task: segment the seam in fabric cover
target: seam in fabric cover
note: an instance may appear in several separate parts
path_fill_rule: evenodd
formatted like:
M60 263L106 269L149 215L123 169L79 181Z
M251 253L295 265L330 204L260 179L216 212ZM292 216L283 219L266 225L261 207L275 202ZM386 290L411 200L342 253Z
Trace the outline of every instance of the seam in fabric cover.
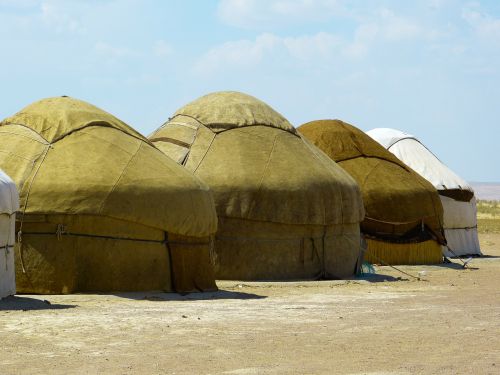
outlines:
M317 154L317 152L312 146L312 144L310 144L305 140L301 137L300 137L302 141L311 152L321 165L324 166L324 162L321 160ZM344 224L346 223L346 219L344 215L343 204L344 204L343 189L340 189L340 204L341 218L341 222L337 224ZM323 225L329 225L326 221L326 207L324 207ZM339 168L341 168L340 165Z
M358 184L361 185L359 186L364 188L365 185L368 179L375 171L380 165L383 162L380 160L378 160L378 162L372 169L365 177L362 183L363 184ZM383 158L382 160L384 160Z
M49 144L50 142L46 139L39 133L34 130L28 126L23 124L15 123L6 123L2 125L0 125L0 130L2 126L10 126L8 125L14 126L18 126L23 127L29 130L30 132L35 134L42 139L45 143L45 144ZM18 134L10 132L5 131L5 133L14 134L19 136L23 136L28 138L31 138L25 135ZM44 143L44 142L40 142L40 140L33 138L30 139L34 139L32 140L42 143Z
M29 162L33 162L33 159L30 159L19 155L9 151L0 150L0 153L3 153L11 155L27 161Z
M248 125L240 126L234 126L234 124L215 123L210 125L206 124L199 119L191 115L187 114L178 114L173 117L166 123L159 128L161 129L176 117L179 116L183 116L188 117L196 121L201 124L214 133L221 133L232 130L255 126L260 126L269 127L284 131L288 133L292 134L298 137L300 137L296 129L292 126L293 130L289 130L274 126L271 124L263 124L257 123ZM221 130L221 129L218 125L223 127L226 126L231 126L231 128ZM220 131L215 132L212 128L212 126Z
M340 163L346 161L353 160L359 158L371 158L389 162L396 165L401 168L409 172L410 172L410 170L408 166L403 165L403 164L404 163L391 160L377 156L368 155L364 154L361 154L356 156L343 158L344 159L339 159L333 160L337 163Z
M255 196L259 196L260 194L263 182L270 163L271 158L274 152L277 141L277 139L280 134L276 134L273 140L272 148L271 149L260 179L259 183L258 188L257 194L253 195L254 200ZM247 213L246 218L248 218L250 214L252 209ZM252 205L249 207L254 207L253 203L252 201Z
M144 143L139 140L139 145L137 149L133 155L132 155L120 174L112 188L109 192L106 197L101 204L100 209L99 207L98 213L102 215L102 211L107 201L111 195L114 191L128 167L132 161L134 159Z
M210 150L217 135L217 133L211 132L213 133L213 137L210 143L206 149L204 154L198 163L196 167L196 168L193 169L192 173L194 174L200 166L204 160ZM186 157L186 161L187 163L187 159ZM203 126L205 126L204 124Z

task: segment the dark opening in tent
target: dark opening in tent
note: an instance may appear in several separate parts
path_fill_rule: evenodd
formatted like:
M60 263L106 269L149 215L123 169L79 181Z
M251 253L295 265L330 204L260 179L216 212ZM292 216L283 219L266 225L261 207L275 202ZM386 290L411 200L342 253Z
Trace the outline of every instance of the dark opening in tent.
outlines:
M211 236L216 232L217 219L213 200L208 187L153 146L147 139L113 116L87 103L66 97L38 101L0 123L0 165L14 180L20 192L20 212L17 225L19 241L16 245L16 276L18 293L64 293L90 291L131 291L138 290L191 291L216 289L210 255Z
M441 244L445 243L443 232L443 210L437 191L432 185L363 132L353 126L338 120L323 120L310 122L301 126L298 131L322 150L350 174L359 184L362 192L366 215L361 225L361 230L367 240L367 259L375 263L383 261L392 264L411 264L438 263L442 261Z
M182 164L209 185L214 194L219 220L219 227L216 237L216 277L222 279L262 280L329 278L340 278L353 275L358 261L360 240L359 223L364 214L359 188L353 179L318 149L303 139L286 119L267 105L251 96L235 92L221 92L204 96L177 111L171 119L150 136L151 141L168 155Z

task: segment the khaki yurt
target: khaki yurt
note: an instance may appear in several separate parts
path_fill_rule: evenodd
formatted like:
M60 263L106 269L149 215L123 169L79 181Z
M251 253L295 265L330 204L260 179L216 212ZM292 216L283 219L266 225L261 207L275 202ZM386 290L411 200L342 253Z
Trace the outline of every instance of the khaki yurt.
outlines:
M213 199L208 188L194 176L155 148L147 139L113 116L87 103L67 97L41 99L0 123L0 167L16 182L20 195L20 212L17 218L16 269L17 291L24 293L57 293L156 290L185 292L216 290L210 255L211 239L216 230L217 220Z
M177 111L172 118L150 136L150 140L160 149L209 185L214 194L219 221L215 244L216 262L216 277L222 279L259 280L273 280L341 278L353 275L359 262L360 248L359 223L364 213L359 188L353 179L319 150L301 138L294 128L285 118L263 102L251 96L236 92L218 92L201 97Z
M0 169L0 299L16 293L14 255L15 233L15 214L19 207L19 196L14 182Z
M456 174L443 163L414 136L395 129L385 128L377 128L366 133L381 144L392 153L426 179L437 189L444 208L444 227L447 245L443 247L444 255L450 257L466 255L481 255L477 229L477 216L476 201L473 189L467 182Z
M375 263L402 264L430 264L442 262L441 245L445 243L442 227L443 210L437 191L432 185L363 132L351 125L339 120L324 120L310 122L299 127L299 132L327 154L352 176L359 183L362 193L366 214L360 228L367 242L366 260Z

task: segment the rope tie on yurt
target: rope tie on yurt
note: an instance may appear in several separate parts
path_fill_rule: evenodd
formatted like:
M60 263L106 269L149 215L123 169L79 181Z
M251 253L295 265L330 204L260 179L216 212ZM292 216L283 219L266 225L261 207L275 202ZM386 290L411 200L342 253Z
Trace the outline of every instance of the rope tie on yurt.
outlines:
M23 256L22 239L22 235L21 229L17 234L17 240L19 244L19 253L21 265L22 270L23 274L26 274L26 270L25 268Z
M17 234L17 237L19 245L19 252L23 274L26 274L26 271L24 263L23 254L22 235L22 231L25 214L27 207L32 186L35 179L47 155L50 148L52 148L52 144L48 143L46 148L43 153L41 160L36 169L31 179L27 190L25 202L22 213L19 230Z
M403 225L410 224L418 222L418 220L402 222L388 221L377 219L365 215L365 219L367 219L371 221L377 222L385 224L399 225ZM422 216L422 219L421 217L420 222L424 221L425 219L435 217L433 216Z
M453 250L447 243L443 244L440 244L446 247L455 257L459 259L462 264L462 266L465 270L466 269L468 264L472 259L473 258L469 258L465 261L464 261L460 258L458 254L456 254ZM436 236L432 233L432 235L433 239L439 243L439 242ZM444 259L449 261L445 256ZM450 263L452 263L451 260Z
M58 240L61 240L62 235L67 233L66 230L66 226L63 224L58 224L56 230L56 235Z
M312 254L314 254L318 260L320 264L320 271L317 277L319 279L323 278L324 270L323 262L321 258L315 243L315 239L312 237L310 237L311 244L312 248Z
M386 262L382 259L378 257L373 254L370 254L370 255L382 264L391 268L401 273L419 281L421 280L421 278L410 274ZM364 253L368 250L361 247L361 249Z
M56 232L23 232L24 235L48 235L52 236L54 235L58 236L58 240L64 236L83 237L90 238L107 239L112 240L127 241L142 242L162 244L164 245L166 244L165 240L159 240L147 239L135 238L121 237L111 236L92 234L80 233L76 233L70 232L66 230L66 226L63 225L64 230L58 231L56 228ZM189 242L188 244L191 246L205 246L208 244L205 242ZM185 244L188 242L176 241L169 241L168 244L178 244L180 245Z
M176 291L176 285L174 271L173 262L172 251L169 243L168 232L164 231L164 238L163 243L165 244L168 254L169 263L170 275L172 287L173 290Z
M213 266L215 267L217 263L217 254L215 250L215 236L211 235L213 236L210 236L209 247L209 258L212 265Z
M303 267L305 263L305 253L304 242L304 238L302 238L301 237L300 242L299 259L302 265Z
M5 270L8 271L8 262L9 248L13 248L15 246L9 245L11 238L11 230L9 229L7 237L6 245L4 246L0 246L0 250L5 250L5 255L4 253L5 259ZM7 215L11 221L12 214L7 214Z
M462 266L465 270L467 268L468 264L472 259L472 257L470 257L465 261L461 260L463 259L453 251L447 243L445 246L457 259L459 259L462 264ZM451 260L450 263L452 263ZM449 259L448 260L449 262Z
M311 261L316 257L320 265L320 269L316 279L320 279L318 280L326 279L325 253L325 243L324 239L326 234L326 228L321 238L321 249L318 249L318 246L316 244L316 239L319 237L308 237L311 243L312 251L311 257ZM303 240L302 238L301 243L303 247ZM304 264L304 260L302 256L302 261Z
M9 248L10 249L15 247L11 245L6 245L4 246L0 246L0 250L5 250L4 257L5 255L5 269L8 270L8 264L7 260L9 252Z
M257 242L277 242L277 243L285 241L291 241L295 242L299 239L296 237L271 238L262 238L252 237L251 240ZM217 235L217 238L220 239L224 240L233 241L248 240L250 238L243 236L225 236ZM320 239L321 237L319 236L317 237L310 237L308 238Z
M322 252L322 278L325 279L326 279L327 274L326 269L325 250L325 240L327 228L325 225L323 228L323 234L321 238Z

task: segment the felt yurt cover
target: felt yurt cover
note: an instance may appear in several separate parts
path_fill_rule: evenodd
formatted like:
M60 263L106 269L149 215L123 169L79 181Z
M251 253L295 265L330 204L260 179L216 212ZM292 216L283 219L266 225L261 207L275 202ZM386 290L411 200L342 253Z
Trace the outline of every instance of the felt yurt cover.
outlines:
M20 191L21 213L18 219L19 238L16 267L18 291L38 293L66 293L78 291L151 290L182 291L215 290L212 266L209 257L211 237L216 232L217 220L213 200L208 187L153 146L147 139L113 116L87 103L67 97L60 97L38 101L0 123L0 165L15 181Z
M7 296L12 295L16 293L15 278L14 255L15 233L15 214L19 207L19 199L17 190L13 181L0 169L0 299Z
M421 245L416 247L413 259L406 258L410 254L404 254L397 259L386 253L383 260L392 263L429 263L441 261L440 248L438 243L445 243L442 227L443 209L436 190L431 184L408 167L363 132L351 125L339 120L321 120L307 123L298 128L299 132L333 159L355 179L360 186L366 211L365 219L361 224L361 229L367 238L392 243L419 243L429 241L432 246L432 252L427 256ZM396 251L396 245L391 250ZM426 259L429 255L433 259Z
M445 256L481 254L477 231L477 216L476 201L473 189L467 182L451 170L443 163L414 136L395 129L385 128L376 128L366 133L381 144L401 160L434 185L440 195L444 210L444 228L448 246L443 249Z
M354 273L359 254L359 223L364 214L359 188L353 179L319 150L302 138L285 118L263 102L251 96L236 92L220 92L204 96L177 111L171 119L150 136L151 141L173 159L182 164L209 185L214 194L219 220L219 228L215 244L217 277L225 279L282 279L327 277L332 278L346 277Z

